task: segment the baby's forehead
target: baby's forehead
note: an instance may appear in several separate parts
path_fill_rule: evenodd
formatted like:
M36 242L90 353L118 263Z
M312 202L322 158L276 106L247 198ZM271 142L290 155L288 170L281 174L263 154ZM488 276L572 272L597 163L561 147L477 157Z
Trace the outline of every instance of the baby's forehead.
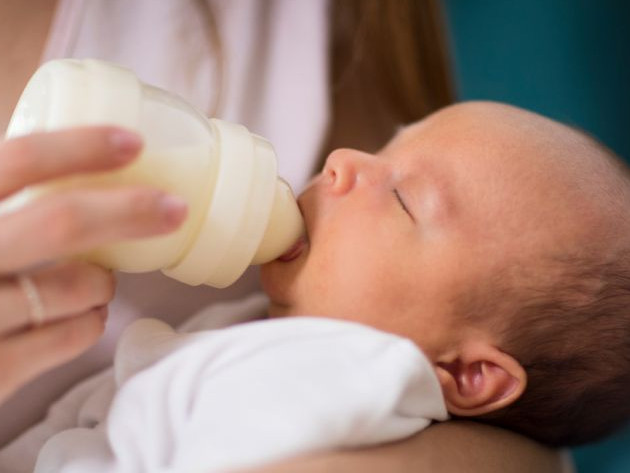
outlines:
M529 137L539 139L547 135L554 135L554 137L568 133L569 129L546 117L511 105L493 102L475 101L477 102L464 102L445 107L418 121L409 124L399 129L397 138L412 141L429 130L433 133L459 133L469 137L481 136L489 138L499 139L503 136L513 138L525 138L530 132L535 134Z
M442 154L446 160L449 153L454 153L464 167L467 160L477 164L490 163L499 170L505 170L512 165L514 173L534 171L537 176L553 174L564 175L569 168L575 175L566 176L579 179L578 172L587 175L598 171L610 164L609 151L583 131L535 113L510 105L492 102L464 102L444 108L423 119L401 128L388 146L421 156L427 151Z
M598 198L603 190L619 187L619 170L607 154L605 148L583 132L542 116L513 106L488 102L469 102L448 107L402 129L392 141L393 154L403 154L437 168L453 185L455 196L463 208L474 211L471 215L496 228L503 227L515 231L524 224L529 230L538 224L551 226L559 217L563 222L580 218L586 213L597 213L607 204ZM584 213L574 211L579 205L583 207ZM421 172L424 168L420 166L413 169Z

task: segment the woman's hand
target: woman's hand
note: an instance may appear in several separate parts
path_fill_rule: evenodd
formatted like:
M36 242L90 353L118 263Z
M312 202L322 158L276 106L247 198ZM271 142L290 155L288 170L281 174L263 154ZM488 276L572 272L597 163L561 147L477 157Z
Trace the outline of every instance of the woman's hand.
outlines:
M110 271L84 262L61 262L64 258L103 244L126 238L148 236L172 231L183 221L186 211L184 202L155 189L131 187L101 189L75 189L48 195L9 213L0 214L0 403L19 387L37 375L76 356L94 344L103 331L107 304L113 298L115 282ZM119 167L131 161L143 146L138 136L115 127L85 127L65 131L34 134L0 143L0 201L30 185L73 174L103 171Z

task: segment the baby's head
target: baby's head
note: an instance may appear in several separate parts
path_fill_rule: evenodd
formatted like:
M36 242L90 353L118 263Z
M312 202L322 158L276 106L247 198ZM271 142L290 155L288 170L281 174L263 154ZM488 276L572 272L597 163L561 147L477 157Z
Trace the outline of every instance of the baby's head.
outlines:
M589 441L614 429L630 416L626 400L630 387L630 181L628 170L608 150L583 133L533 113L502 104L475 101L448 107L400 131L386 147L374 155L343 149L331 153L322 172L299 198L308 231L305 243L288 257L263 266L262 282L271 299L271 316L312 315L353 320L412 339L434 363L450 413L474 418L517 430L550 444L570 444Z

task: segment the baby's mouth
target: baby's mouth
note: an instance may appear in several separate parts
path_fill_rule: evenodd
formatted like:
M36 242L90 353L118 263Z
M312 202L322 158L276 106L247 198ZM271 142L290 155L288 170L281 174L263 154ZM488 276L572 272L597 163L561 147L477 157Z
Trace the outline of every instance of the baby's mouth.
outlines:
M298 198L297 201L298 207L304 219L305 229L304 227L304 232L294 244L283 254L276 259L282 262L288 262L298 258L309 244L309 225L304 211L303 200L305 193L304 191Z
M286 262L292 261L301 255L307 245L307 240L305 236L301 236L294 245L289 248L285 253L278 258L279 261Z

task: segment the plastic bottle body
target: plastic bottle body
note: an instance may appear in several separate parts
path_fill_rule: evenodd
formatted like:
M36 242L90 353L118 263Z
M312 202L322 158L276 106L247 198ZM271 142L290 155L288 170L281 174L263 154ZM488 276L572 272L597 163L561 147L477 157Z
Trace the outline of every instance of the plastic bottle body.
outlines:
M286 183L277 178L275 155L269 143L240 126L205 117L182 99L157 88L143 84L128 70L101 61L58 60L45 64L33 77L22 95L8 129L7 136L12 137L36 131L45 131L91 124L115 124L135 130L143 136L145 145L141 155L133 163L118 171L72 177L28 189L3 205L6 211L20 206L32 199L70 187L136 185L153 187L183 197L189 206L187 219L175 232L165 235L119 242L90 251L81 257L110 268L131 272L142 272L160 269L169 276L192 285L205 283L219 287L227 286L236 280L253 259L267 261L278 256L298 238L303 229L296 203ZM286 224L274 237L267 237L267 225L274 205L287 215ZM281 193L284 197L280 204L275 202Z
M80 256L103 266L129 272L144 272L167 268L179 261L198 229L207 207L206 203L210 198L208 190L215 184L217 163L212 157L212 146L200 146L157 151L147 150L133 163L123 170L81 180L77 185L103 186L120 185L139 185L150 186L183 197L188 206L188 217L178 229L169 234L135 240L125 241L98 248Z

